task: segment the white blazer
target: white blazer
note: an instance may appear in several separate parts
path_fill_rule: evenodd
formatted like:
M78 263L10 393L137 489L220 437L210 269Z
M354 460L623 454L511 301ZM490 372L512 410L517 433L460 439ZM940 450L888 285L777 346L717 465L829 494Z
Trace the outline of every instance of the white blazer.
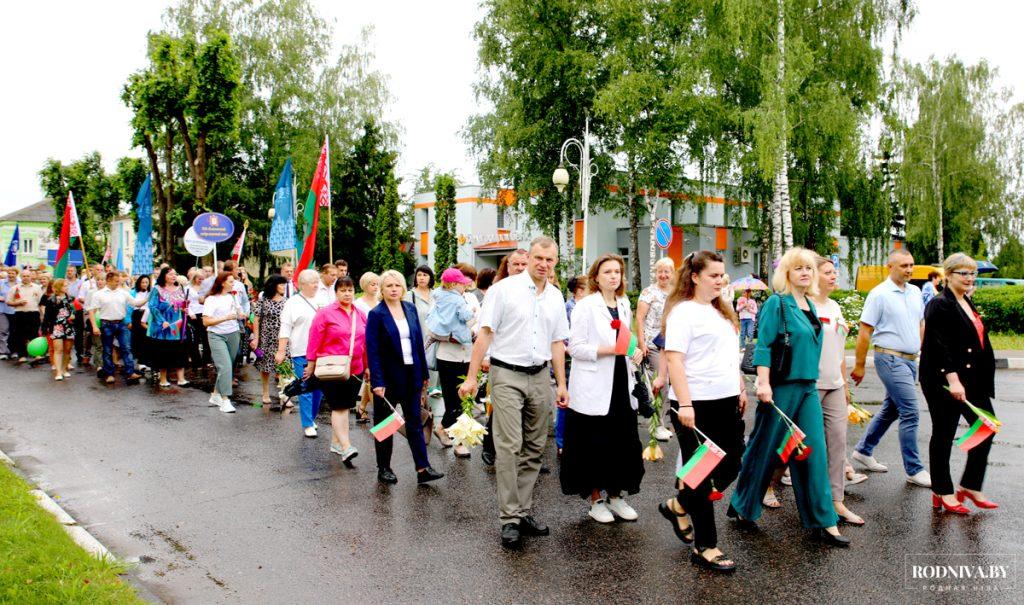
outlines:
M616 332L611 326L612 317L601 294L594 293L578 301L572 312L569 344L568 349L572 359L569 387L569 407L579 413L592 416L608 415L610 407L615 365L615 355L604 355L598 358L597 351L600 346L616 344ZM627 326L631 326L632 316L628 299L620 296L617 301L619 318ZM627 359L628 388L632 409L637 410L637 402L632 393L635 382L632 360Z

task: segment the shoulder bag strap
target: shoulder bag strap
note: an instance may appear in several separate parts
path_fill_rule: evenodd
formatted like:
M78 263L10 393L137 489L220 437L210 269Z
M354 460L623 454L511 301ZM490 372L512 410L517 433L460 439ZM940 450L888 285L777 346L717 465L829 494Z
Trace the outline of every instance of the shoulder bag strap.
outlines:
M358 314L354 307L350 317L350 326L351 330L350 337L350 348L349 355L350 361L354 354L354 343L356 339L357 329L357 324Z

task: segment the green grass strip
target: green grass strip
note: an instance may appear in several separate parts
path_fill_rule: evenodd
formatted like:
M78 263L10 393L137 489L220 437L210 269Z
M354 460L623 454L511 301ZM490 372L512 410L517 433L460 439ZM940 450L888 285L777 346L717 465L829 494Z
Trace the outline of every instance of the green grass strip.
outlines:
M0 464L0 603L39 604L88 603L131 604L142 603L133 587L118 576L125 570L124 565L108 560L97 559L76 545L63 528L50 514L38 506L27 484L4 464Z

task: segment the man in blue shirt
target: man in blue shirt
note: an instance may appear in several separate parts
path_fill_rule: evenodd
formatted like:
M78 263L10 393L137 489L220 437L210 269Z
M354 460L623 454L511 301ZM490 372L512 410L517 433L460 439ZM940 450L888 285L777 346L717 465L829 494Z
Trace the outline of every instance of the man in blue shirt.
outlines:
M928 302L938 294L938 285L941 279L941 274L937 271L932 271L928 274L927 281L922 288L922 297L924 305L927 306Z
M919 414L916 396L917 360L924 331L923 314L924 306L920 290L909 282L913 272L914 262L912 255L904 249L896 249L890 255L888 261L889 277L869 292L862 312L856 351L855 366L851 374L854 383L859 385L864 376L867 351L870 343L875 349L875 368L886 390L886 396L880 411L875 415L851 457L871 471L886 472L887 467L878 462L872 455L874 449L893 422L899 419L899 440L908 483L924 487L931 487L931 479L919 456L917 437Z

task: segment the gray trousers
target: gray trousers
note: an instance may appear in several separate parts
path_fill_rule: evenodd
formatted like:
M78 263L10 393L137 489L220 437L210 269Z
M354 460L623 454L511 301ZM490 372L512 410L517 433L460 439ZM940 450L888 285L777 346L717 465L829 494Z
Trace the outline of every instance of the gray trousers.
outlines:
M847 406L844 388L829 390L818 390L821 403L824 425L824 430L827 448L827 466L833 501L843 502L844 496L846 453L848 422Z
M10 355L10 351L8 347L8 342L10 335L10 317L5 313L0 313L0 355Z
M530 514L533 502L533 492L539 473L547 437L553 394L547 369L531 375L491 365L490 371L493 430L495 453L495 471L500 524L518 523L521 518Z
M217 375L215 386L217 393L226 398L233 394L232 382L233 378L233 362L239 351L240 333L236 331L230 334L224 335L209 331L208 335L212 359L216 367Z

